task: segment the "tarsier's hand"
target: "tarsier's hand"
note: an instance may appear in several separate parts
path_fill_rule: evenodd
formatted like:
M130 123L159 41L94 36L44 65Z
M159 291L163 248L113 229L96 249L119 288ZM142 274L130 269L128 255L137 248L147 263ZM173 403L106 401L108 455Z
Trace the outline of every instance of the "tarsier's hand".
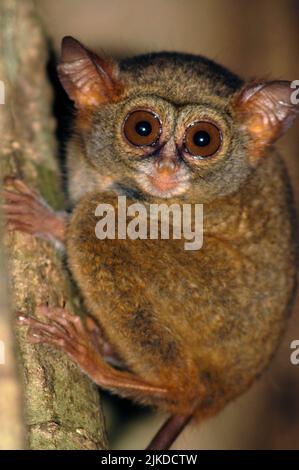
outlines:
M50 240L57 240L64 243L67 214L63 212L55 212L38 193L27 186L22 180L12 177L7 177L4 182L4 188L3 195L4 201L3 208L6 218L6 226L9 231L21 231L39 237Z

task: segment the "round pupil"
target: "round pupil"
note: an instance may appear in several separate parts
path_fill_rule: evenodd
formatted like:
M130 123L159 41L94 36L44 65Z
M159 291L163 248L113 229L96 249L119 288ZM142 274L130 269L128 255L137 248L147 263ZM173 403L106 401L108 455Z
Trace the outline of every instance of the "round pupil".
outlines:
M147 121L140 121L136 123L135 128L136 132L141 136L146 137L151 134L152 130L152 125Z
M201 131L199 131L194 134L193 139L194 144L199 147L204 147L210 144L211 138L208 132L207 132L203 130Z

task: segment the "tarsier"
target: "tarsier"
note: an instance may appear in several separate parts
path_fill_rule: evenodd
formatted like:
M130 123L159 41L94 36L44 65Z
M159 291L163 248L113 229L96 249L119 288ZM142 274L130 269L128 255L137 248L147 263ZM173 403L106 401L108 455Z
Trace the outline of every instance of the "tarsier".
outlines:
M69 266L83 296L88 314L86 322L61 307L41 306L38 312L45 322L20 313L18 323L29 326L29 337L33 343L45 343L62 348L98 386L169 413L170 417L150 445L150 449L168 448L179 433L192 418L199 421L218 412L232 399L245 391L267 366L279 343L292 303L295 287L295 241L291 191L285 167L272 145L291 125L299 112L299 106L291 103L290 81L263 81L245 82L224 68L201 56L164 52L139 56L115 62L97 56L70 36L63 39L58 75L64 88L76 109L74 130L68 146L69 199L72 206L72 216L54 213L23 181L8 177L5 193L8 230L17 230L65 242ZM98 240L95 235L97 205L102 202L113 204L116 209L118 195L126 195L129 202L193 204L202 203L204 208L204 243L200 250L184 251L184 240L134 240L128 239Z

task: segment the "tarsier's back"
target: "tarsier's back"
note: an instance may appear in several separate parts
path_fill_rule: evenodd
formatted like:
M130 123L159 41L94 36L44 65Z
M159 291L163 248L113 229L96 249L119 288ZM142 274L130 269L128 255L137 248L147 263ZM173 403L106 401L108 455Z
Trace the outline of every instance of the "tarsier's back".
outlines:
M127 368L150 383L167 387L169 392L166 400L136 394L136 399L174 412L187 413L191 403L197 402L198 416L202 417L216 412L231 398L243 392L268 364L279 342L292 301L295 284L295 256L292 199L285 168L275 150L269 146L292 120L298 110L285 107L281 110L278 103L289 100L290 92L287 82L254 83L246 87L239 78L208 60L195 56L161 53L123 61L116 72L111 64L105 68L112 77L107 85L103 76L99 87L106 87L106 96L98 97L94 86L94 99L98 105L85 108L77 94L78 120L78 136L69 143L70 197L76 206L69 229L68 240L69 263L91 314L99 321L109 341L119 354ZM99 203L111 204L115 208L117 221L119 195L126 196L127 204L142 203L147 207L154 203L203 204L203 246L197 250L185 250L184 240L120 239L97 240L94 231L99 218L94 215ZM71 95L68 71L63 62L60 71L64 85Z

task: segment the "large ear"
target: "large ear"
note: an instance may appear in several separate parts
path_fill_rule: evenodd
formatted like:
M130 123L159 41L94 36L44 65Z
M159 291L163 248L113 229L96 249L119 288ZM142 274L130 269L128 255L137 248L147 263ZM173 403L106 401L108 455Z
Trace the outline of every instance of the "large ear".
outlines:
M65 36L62 41L62 47L60 64L58 66L58 76L64 88L70 99L74 101L77 108L89 108L117 100L121 93L121 85L117 78L117 68L115 64L101 58L87 49L78 41L70 36Z
M257 163L265 148L282 136L293 123L299 112L298 98L294 98L295 93L290 81L270 81L250 84L245 86L237 95L233 104L239 121L242 127L246 129L249 134L252 138L252 147L250 150L252 163Z

